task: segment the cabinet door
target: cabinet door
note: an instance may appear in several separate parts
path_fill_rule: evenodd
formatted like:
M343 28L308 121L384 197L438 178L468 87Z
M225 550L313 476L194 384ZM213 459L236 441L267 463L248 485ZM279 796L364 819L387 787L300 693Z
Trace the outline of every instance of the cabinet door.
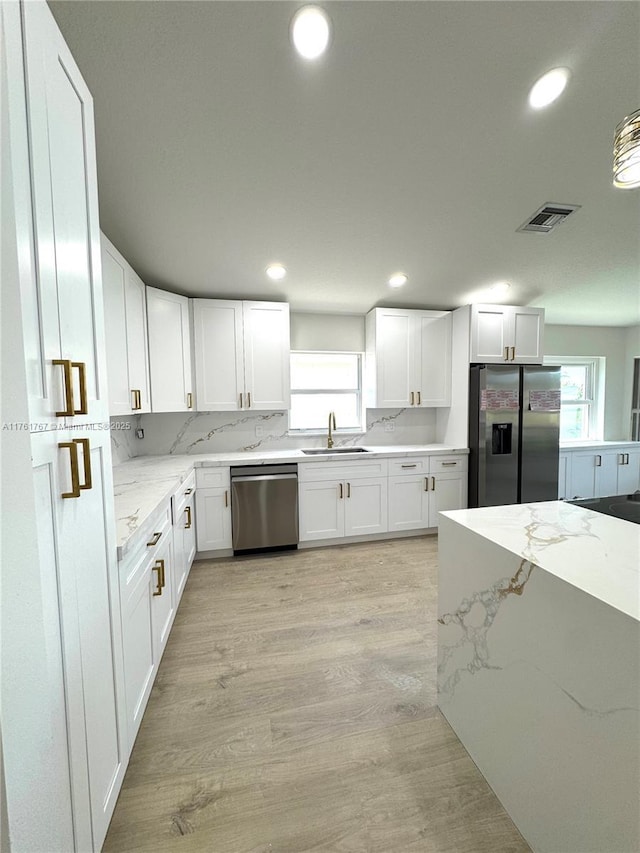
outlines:
M588 499L596 496L598 480L598 469L596 465L597 458L592 449L584 452L576 451L572 452L570 485L570 489L568 499Z
M143 552L139 559L139 567L133 570L131 582L123 588L122 625L125 691L127 714L128 747L131 751L137 734L151 689L157 664L154 654L154 648L151 613L151 566L154 561L150 560L147 553Z
M196 492L196 527L197 549L201 552L215 550L232 548L231 508L229 499L230 493L229 488L198 488Z
M618 455L617 488L617 494L624 495L632 494L640 489L640 449L627 447Z
M388 528L387 498L388 484L386 477L372 479L350 480L345 483L344 522L344 536L354 536L386 532Z
M153 412L187 411L193 404L191 381L191 349L189 321L188 298L154 288L146 287L149 340L149 351L151 386L151 403Z
M595 489L595 497L601 497L616 495L618 492L618 486L619 456L619 452L610 450L599 453L595 455L595 468L596 472Z
M132 269L128 268L125 275L126 288L127 346L130 390L130 394L133 410L139 413L151 412L149 372L149 357L147 339L147 318L145 285Z
M289 306L285 303L255 302L243 302L244 355L244 386L246 394L245 405L253 409L266 410L282 410L290 408L290 339Z
M242 302L202 299L194 299L194 339L197 407L199 411L233 411L243 407L244 375L242 312Z
M345 533L344 509L345 499L345 485L342 481L330 480L331 481L309 482L299 483L299 541L319 540L343 537Z
M155 661L159 662L165 647L175 612L173 550L173 537L168 535L162 546L157 548L151 567L151 577L150 581L152 629Z
M467 475L460 472L438 473L429 477L431 486L429 512L429 527L438 527L438 512L467 508Z
M52 411L60 397L61 368L50 364L49 359L58 357L72 362L73 401L75 413L69 420L74 426L107 421L106 365L100 355L105 347L93 108L92 98L46 4L27 3L22 6L25 32L25 48L33 210L37 249L41 333L51 396Z
M388 527L389 531L421 529L429 527L429 478L425 475L400 475L388 477Z
M536 308L512 307L510 313L509 345L514 347L516 355L510 359L514 363L543 364L543 345L544 309ZM515 355L512 350L511 355Z
M415 312L413 332L415 337L416 369L415 389L416 393L415 403L424 407L448 407L451 402L451 372L452 316L450 312Z
M510 353L506 348L512 344L510 337L510 323L511 315L508 305L472 305L471 314L471 343L470 358L472 363L484 362L489 363L506 363L509 359Z
M102 242L102 265L105 323L110 332L106 337L106 347L109 401L109 414L112 416L132 414L132 396L130 392L127 339L127 321L125 275L125 266L103 235Z
M375 369L369 381L374 383L372 404L377 408L403 408L411 405L412 391L414 403L416 390L414 341L413 326L413 312L409 310L391 309L374 309L372 320L367 322L367 330L374 342L367 342L368 352L371 345L371 356L375 363Z

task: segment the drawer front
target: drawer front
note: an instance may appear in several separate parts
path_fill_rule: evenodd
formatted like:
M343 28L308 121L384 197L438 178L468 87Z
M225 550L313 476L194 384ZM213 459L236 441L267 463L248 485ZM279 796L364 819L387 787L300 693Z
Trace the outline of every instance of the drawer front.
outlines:
M329 480L338 480L383 477L387 475L387 458L375 460L355 460L351 462L342 461L336 462L298 463L298 479L302 482L317 482Z
M229 488L230 484L230 471L229 467L212 467L210 468L199 468L195 470L196 480L196 485L197 489L206 488Z
M429 473L464 471L468 471L468 457L465 455L444 455L440 456L434 456L430 457L430 466Z
M405 457L397 459L388 459L388 470L389 476L410 475L429 473L429 457Z
M187 477L183 483L177 488L172 497L172 506L173 522L175 526L177 520L181 515L188 502L193 499L196 486L195 470Z

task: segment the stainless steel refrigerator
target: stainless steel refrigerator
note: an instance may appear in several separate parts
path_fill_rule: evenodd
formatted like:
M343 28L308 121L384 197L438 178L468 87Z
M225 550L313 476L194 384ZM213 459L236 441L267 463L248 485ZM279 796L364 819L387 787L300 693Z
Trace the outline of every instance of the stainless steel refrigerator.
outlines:
M477 364L470 367L469 448L469 507L504 505L558 499L558 488L560 395L560 368L535 365L491 365Z

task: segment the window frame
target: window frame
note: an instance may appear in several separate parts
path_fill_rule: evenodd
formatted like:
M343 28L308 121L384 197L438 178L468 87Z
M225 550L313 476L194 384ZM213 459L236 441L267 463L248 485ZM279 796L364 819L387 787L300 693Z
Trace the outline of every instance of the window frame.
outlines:
M364 372L364 352L341 350L317 350L303 349L290 351L290 363L292 357L298 354L307 355L328 356L332 355L351 356L357 358L357 369L358 385L357 389L335 389L331 388L295 389L291 388L291 399L295 396L312 396L324 394L339 395L351 395L356 394L357 400L357 409L359 416L359 427L341 428L339 424L333 432L334 435L364 435L366 411L364 403L364 390L363 386ZM294 428L289 425L288 434L292 436L314 436L326 434L329 425L310 428ZM291 407L288 412L290 420Z
M605 358L597 356L557 356L551 355L544 358L543 363L550 366L583 366L587 368L587 386L585 390L588 395L584 399L566 400L561 400L561 419L562 417L562 408L579 405L585 407L587 411L587 434L579 438L559 438L562 443L580 442L598 440L602 440L604 429L604 388Z

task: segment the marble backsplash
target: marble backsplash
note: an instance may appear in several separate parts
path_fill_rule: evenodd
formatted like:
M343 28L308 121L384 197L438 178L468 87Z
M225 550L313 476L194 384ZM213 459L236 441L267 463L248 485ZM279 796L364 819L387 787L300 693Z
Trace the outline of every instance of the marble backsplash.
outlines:
M214 412L145 414L127 418L112 418L112 426L119 424L119 428L112 429L112 450L114 465L140 455L179 454L288 449L326 446L326 434L298 436L288 434L288 411L257 411L253 412ZM335 446L353 446L363 444L383 446L429 444L436 441L436 409L368 409L366 415L366 431L362 433L336 436ZM136 428L144 429L144 439L138 439L135 435Z

